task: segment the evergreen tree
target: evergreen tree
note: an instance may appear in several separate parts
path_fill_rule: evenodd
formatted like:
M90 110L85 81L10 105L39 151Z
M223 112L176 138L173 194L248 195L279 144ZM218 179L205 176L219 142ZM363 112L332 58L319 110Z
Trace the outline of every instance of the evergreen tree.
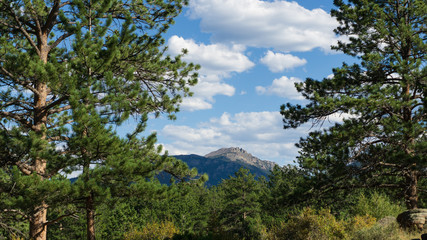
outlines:
M305 181L306 174L295 166L287 165L280 168L277 164L269 175L267 185L269 192L264 198L263 207L270 216L277 217L282 217L292 209L292 207L297 207L302 204L307 204L308 197L307 194L309 186L307 186L308 181Z
M191 73L199 67L181 62L180 57L172 58L164 56L163 35L187 1L183 0L152 1L88 0L0 1L0 108L2 140L5 144L0 146L1 165L6 167L1 174L9 177L2 179L2 185L9 185L15 194L4 203L11 210L19 210L30 223L29 231L31 239L46 239L47 226L55 223L65 216L60 216L56 219L47 219L47 209L69 200L70 183L57 173L72 171L82 163L68 151L70 139L76 138L76 127L70 127L73 123L81 125L75 111L91 107L85 116L89 119L88 124L100 125L98 129L102 138L110 134L101 124L120 124L132 115L138 118L150 112L158 114L165 112L173 119L182 97L190 94L188 86L196 83L197 75ZM88 172L88 161L81 154L84 169ZM79 135L86 139L88 132Z
M225 180L219 185L219 190L224 202L224 205L219 216L221 225L225 231L235 234L239 239L257 239L260 237L261 223L260 215L261 211L260 197L261 193L261 186L255 178L253 174L249 173L249 169L240 168L239 172L235 172L235 176Z
M333 70L334 77L320 81L309 79L295 87L310 102L305 106L286 104L281 107L285 128L294 128L311 120L322 122L332 114L351 114L347 119L325 130L313 132L298 144L301 149L298 161L301 167L309 171L313 181L319 183L322 190L341 189L349 189L357 187L381 187L399 190L405 201L408 209L418 208L420 188L425 189L425 185L419 185L420 181L427 175L426 94L427 89L426 42L427 3L423 0L388 0L384 1L368 0L333 1L339 9L331 11L341 25L335 30L337 34L348 37L350 41L343 41L333 48L358 59L358 63L351 65L346 64Z

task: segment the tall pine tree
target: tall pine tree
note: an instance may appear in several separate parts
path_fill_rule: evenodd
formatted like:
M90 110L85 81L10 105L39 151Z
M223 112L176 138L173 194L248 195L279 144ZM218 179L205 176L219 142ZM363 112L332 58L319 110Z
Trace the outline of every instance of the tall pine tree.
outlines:
M218 188L225 204L219 215L221 226L225 231L231 233L235 238L242 239L259 239L261 230L261 220L260 216L261 212L261 206L260 201L262 184L256 180L254 175L250 173L248 169L240 168L234 175L228 179L222 181Z
M322 121L332 114L349 113L351 117L323 131L317 131L312 133L298 144L301 149L298 159L300 166L309 171L315 182L320 183L323 190L346 189L357 187L382 187L399 191L404 198L408 209L413 209L418 207L420 189L426 189L418 183L427 176L427 118L426 105L427 77L426 58L427 44L426 33L427 3L423 0L351 0L347 1L335 0L334 3L339 9L331 11L341 25L335 30L337 34L348 37L349 41L341 42L333 48L358 59L359 63L351 65L344 64L339 68L334 69L334 78L318 81L309 79L295 87L310 102L305 106L286 104L281 107L285 128L295 128L310 120Z
M29 220L30 225L29 230L31 239L46 239L46 227L62 218L54 219L46 219L47 210L68 196L69 186L66 179L61 178L58 173L72 169L76 164L76 157L67 152L68 145L73 133L71 126L76 121L73 107L78 104L96 109L96 114L87 114L86 117L97 118L104 124L119 124L127 119L130 115L141 117L150 112L158 114L165 112L173 119L182 97L189 94L188 86L196 83L197 75L192 73L198 67L181 61L179 56L175 58L164 56L164 40L162 36L187 2L183 0L151 1L129 0L79 0L63 1L59 0L15 1L0 0L0 108L2 140L5 144L0 147L1 164L6 167L2 175L8 176L4 182L15 186L10 191L18 194L4 205L19 207L20 214Z

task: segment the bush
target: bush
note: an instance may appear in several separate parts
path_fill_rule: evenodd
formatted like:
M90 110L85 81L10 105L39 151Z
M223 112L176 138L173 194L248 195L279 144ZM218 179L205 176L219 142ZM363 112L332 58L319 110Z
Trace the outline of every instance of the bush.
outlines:
M351 239L358 240L370 240L374 239L379 240L397 240L401 239L399 235L400 235L400 231L397 222L392 222L392 223L385 225L377 224L372 227L368 228L364 228L357 231L353 232Z
M133 229L130 231L124 234L124 239L127 240L158 240L171 239L174 235L179 234L179 229L177 229L173 223L168 221L164 221L166 222L159 223L155 222L148 224L141 230Z
M389 216L378 221L372 225L370 223L372 222L367 221L365 226L358 229L356 227L349 233L350 239L357 240L369 240L373 239L378 240L400 240L415 239L419 239L420 234L416 232L407 232L400 228L397 222L395 217L391 217Z
M347 232L350 234L364 229L370 228L376 224L376 219L373 217L369 215L361 216L357 215L352 218L348 219L345 223Z
M354 215L358 215L362 216L369 215L377 219L381 219L387 216L391 216L395 217L402 212L406 210L404 207L399 204L393 202L387 195L376 192L373 192L367 196L363 193L359 195L356 205L353 207L352 211Z
M272 227L268 235L268 238L273 240L280 239L285 239L304 240L315 239L319 240L324 239L347 239L346 226L344 221L339 221L332 215L328 209L323 209L317 212L310 208L304 208L300 214L296 216L292 216L288 222Z

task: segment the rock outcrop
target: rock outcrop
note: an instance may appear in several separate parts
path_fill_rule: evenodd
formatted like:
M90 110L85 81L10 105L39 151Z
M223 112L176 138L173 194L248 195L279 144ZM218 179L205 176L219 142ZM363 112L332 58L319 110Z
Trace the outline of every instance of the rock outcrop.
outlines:
M413 210L408 210L398 215L397 220L401 227L411 229L415 229L422 230L427 220L427 209L411 209Z

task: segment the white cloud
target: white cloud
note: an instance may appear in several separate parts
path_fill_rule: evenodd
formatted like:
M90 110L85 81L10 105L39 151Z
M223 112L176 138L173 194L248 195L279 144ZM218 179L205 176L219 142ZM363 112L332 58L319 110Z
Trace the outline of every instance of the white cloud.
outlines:
M282 1L240 0L191 0L190 6L189 16L194 19L201 19L201 30L212 34L212 40L216 42L237 43L255 47L265 47L287 52L292 51L309 51L315 48L319 47L325 50L329 51L331 45L336 44L337 38L333 31L338 26L338 22L326 12L321 9L308 10L294 2Z
M245 48L240 45L232 45L231 47L221 44L216 44L206 45L202 43L198 44L193 39L186 39L176 36L172 36L168 42L168 53L171 55L176 55L181 53L182 49L188 49L188 54L183 57L184 61L196 63L201 65L199 83L190 89L194 92L194 97L185 99L181 105L182 110L193 111L213 108L211 107L214 102L214 96L218 95L233 96L235 93L235 88L232 86L223 82L223 79L230 77L233 72L240 73L249 69L255 65L244 54Z
M307 62L305 59L301 59L297 57L290 54L275 53L271 51L268 51L266 55L262 58L260 59L261 63L262 63L268 67L271 72L281 72L285 70L286 69L290 69L301 66L305 65Z
M208 101L213 102L213 96L220 94L228 96L233 96L235 92L235 88L230 85L224 83L212 82L202 81L193 88L193 89L197 94L197 96L204 96Z
M188 97L183 99L182 103L180 104L180 108L184 110L191 111L203 110L212 108L212 104L208 102L202 98L192 96L194 97Z
M232 72L237 72L239 73L247 70L254 66L254 63L249 60L243 53L245 49L240 45L234 45L230 47L222 44L216 44L206 45L202 43L198 44L192 39L185 39L175 35L170 38L168 42L169 52L172 55L180 54L183 48L188 50L188 54L183 57L185 61L196 63L202 66L200 73L206 75L214 75L227 76Z
M284 98L296 100L300 100L304 99L302 95L297 91L294 84L296 83L303 82L299 79L294 77L289 78L285 76L282 77L278 79L274 79L271 86L264 87L262 86L258 86L257 85L256 90L259 95L276 95Z
M197 127L169 125L165 126L158 134L167 139L171 139L173 142L164 145L170 154L196 154L203 155L223 147L242 147L254 155L262 159L274 161L280 164L287 164L292 162L297 154L298 150L294 145L300 138L308 133L309 127L304 126L300 128L296 129L283 130L282 118L279 112L243 112L235 114L223 113L219 118L212 118L207 122L202 123Z

